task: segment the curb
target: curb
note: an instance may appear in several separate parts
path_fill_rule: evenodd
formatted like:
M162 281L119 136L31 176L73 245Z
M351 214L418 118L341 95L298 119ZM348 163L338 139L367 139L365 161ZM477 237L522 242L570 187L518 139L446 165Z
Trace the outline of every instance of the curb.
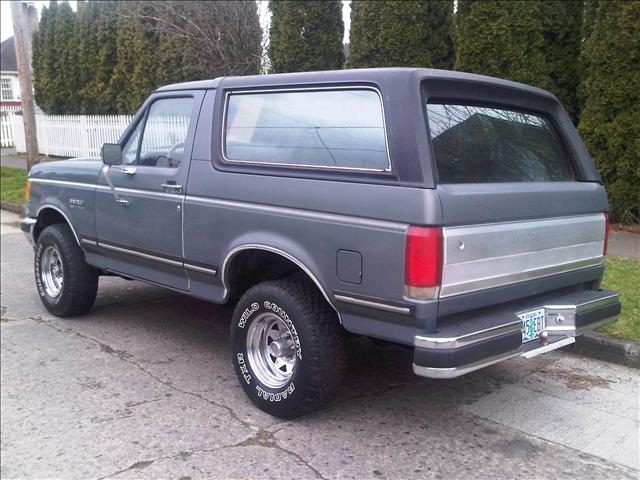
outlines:
M25 213L25 206L22 204L6 201L0 201L0 209L9 211L22 215L26 214Z
M578 337L573 345L566 347L566 350L575 354L625 366L636 369L640 369L640 342L632 340L619 339L597 332L591 332Z

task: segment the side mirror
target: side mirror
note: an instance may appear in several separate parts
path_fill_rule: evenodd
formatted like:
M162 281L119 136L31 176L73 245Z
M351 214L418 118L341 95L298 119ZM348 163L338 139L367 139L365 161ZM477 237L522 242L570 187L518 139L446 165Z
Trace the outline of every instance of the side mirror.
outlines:
M101 154L102 162L106 165L120 165L122 162L122 149L120 144L116 144L104 143L101 149Z

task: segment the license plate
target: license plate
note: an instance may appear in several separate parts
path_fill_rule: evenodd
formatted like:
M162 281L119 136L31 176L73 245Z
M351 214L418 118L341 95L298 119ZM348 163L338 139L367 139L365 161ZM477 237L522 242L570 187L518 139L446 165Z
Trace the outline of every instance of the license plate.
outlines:
M539 338L542 331L543 331L545 323L545 309L543 308L517 314L522 321L522 344Z

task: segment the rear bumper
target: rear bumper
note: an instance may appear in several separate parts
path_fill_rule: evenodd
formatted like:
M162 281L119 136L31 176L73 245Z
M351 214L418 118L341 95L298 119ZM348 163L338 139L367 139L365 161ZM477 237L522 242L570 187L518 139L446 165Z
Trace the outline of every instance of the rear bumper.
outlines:
M556 349L574 342L576 336L615 321L621 310L618 294L609 290L588 290L554 297L548 295L538 299L512 303L507 306L493 308L462 319L460 315L448 322L433 336L414 336L414 374L431 378L454 378L516 356L532 357ZM517 314L530 310L544 308L545 323L539 339L522 343L522 321Z

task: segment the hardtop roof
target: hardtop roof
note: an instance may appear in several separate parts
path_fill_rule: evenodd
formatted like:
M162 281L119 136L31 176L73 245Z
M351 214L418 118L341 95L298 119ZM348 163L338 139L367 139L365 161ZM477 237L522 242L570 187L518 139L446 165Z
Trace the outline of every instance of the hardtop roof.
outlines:
M400 67L356 69L259 75L219 77L214 79L180 83L168 85L158 88L155 92L161 92L200 89L215 89L227 86L237 88L268 87L302 84L322 84L360 82L389 83L397 82L398 86L405 86L408 80L420 81L425 80L436 80L491 85L548 97L555 98L553 94L545 90L521 83L488 76L456 71L422 68Z

